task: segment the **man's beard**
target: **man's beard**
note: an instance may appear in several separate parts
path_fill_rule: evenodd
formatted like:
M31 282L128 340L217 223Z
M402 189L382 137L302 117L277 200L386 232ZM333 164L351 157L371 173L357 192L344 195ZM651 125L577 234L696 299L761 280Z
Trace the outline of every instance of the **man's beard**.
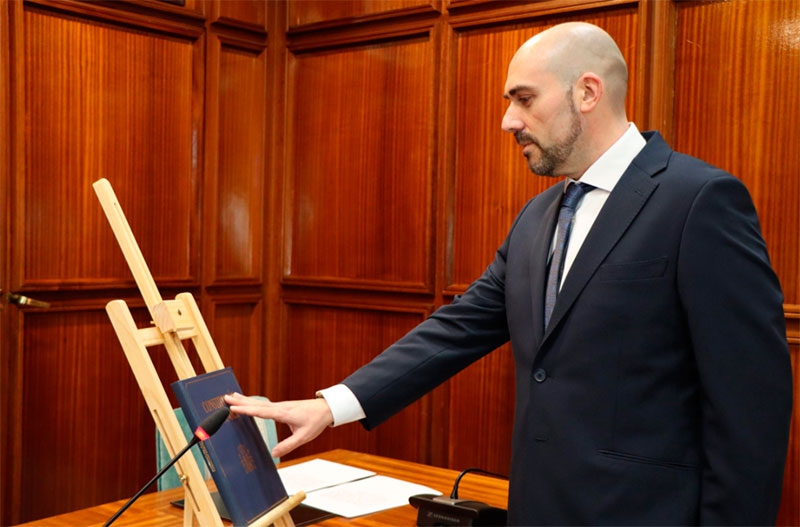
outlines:
M582 132L582 124L578 112L570 99L571 120L569 133L566 138L548 147L543 146L529 134L522 132L515 132L515 140L520 144L532 143L538 147L541 153L538 159L534 159L532 154L527 156L529 167L532 172L538 175L545 176L556 176L561 174L556 172L570 156L578 139Z

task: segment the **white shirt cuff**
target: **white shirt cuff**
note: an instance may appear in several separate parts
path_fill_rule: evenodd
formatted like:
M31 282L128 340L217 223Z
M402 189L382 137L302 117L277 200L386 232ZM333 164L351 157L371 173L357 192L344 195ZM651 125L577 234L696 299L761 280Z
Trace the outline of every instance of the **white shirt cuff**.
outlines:
M358 400L349 388L342 384L339 384L332 387L318 391L317 396L323 397L329 406L334 420L332 426L337 426L357 421L366 417L366 416Z

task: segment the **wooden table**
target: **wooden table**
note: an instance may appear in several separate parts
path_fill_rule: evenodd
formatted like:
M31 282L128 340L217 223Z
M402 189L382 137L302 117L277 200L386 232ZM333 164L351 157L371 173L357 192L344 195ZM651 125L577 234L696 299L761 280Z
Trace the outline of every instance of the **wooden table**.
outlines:
M287 466L314 458L319 458L373 471L379 474L431 487L449 496L458 471L429 466L415 463L344 450L335 450L283 463L280 466ZM183 511L169 503L183 497L183 489L177 488L144 495L114 522L113 526L121 527L128 526L181 527L183 522ZM25 527L102 526L128 499L117 501L24 524ZM472 473L463 478L459 486L459 497L481 501L497 507L505 508L508 488L507 481ZM410 505L400 507L352 519L334 517L315 524L322 526L410 526L416 524L417 510Z

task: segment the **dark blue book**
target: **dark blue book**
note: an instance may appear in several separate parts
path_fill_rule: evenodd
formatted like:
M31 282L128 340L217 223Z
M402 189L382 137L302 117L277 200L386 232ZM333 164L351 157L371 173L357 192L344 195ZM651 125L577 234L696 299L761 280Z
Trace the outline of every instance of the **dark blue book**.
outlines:
M232 414L215 434L200 444L202 451L220 495L232 522L237 526L248 525L288 497L263 438L252 417ZM172 388L192 430L208 415L225 405L223 395L236 392L241 393L239 385L230 367L174 382Z

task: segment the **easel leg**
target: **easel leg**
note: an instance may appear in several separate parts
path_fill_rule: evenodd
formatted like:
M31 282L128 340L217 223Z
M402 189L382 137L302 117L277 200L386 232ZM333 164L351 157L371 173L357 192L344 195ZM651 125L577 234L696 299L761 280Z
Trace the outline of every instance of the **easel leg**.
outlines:
M193 520L194 520L192 508L188 503L185 503L184 508L184 516L183 527L193 527Z

